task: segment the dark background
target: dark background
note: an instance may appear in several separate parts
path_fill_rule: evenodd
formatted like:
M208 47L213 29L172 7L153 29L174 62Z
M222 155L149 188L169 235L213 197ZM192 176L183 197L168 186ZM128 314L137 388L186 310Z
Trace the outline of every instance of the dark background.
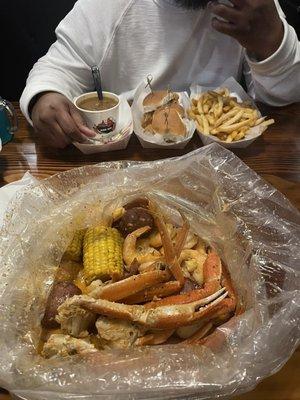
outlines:
M25 85L26 79L28 74L36 60L37 60L46 53L48 48L55 40L54 30L62 18L70 11L76 0L0 0L0 27L1 43L0 96L9 100L18 100ZM300 38L300 0L281 0L280 3L289 21L297 30L298 35Z

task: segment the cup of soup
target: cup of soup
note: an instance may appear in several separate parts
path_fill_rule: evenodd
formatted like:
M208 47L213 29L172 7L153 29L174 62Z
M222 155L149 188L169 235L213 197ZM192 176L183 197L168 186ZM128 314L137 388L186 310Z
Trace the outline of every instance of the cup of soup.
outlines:
M96 92L92 92L81 95L73 100L76 107L81 113L86 122L88 127L105 138L110 138L117 134L117 128L119 119L120 105L120 97L110 92L103 92L103 100L100 101Z

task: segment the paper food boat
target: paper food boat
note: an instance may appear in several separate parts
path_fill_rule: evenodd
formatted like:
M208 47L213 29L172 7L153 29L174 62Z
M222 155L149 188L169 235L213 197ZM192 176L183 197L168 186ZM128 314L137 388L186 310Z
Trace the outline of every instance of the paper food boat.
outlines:
M239 102L248 102L259 112L259 116L262 116L259 110L253 100L245 91L237 81L233 78L229 78L218 88L209 87L205 87L194 84L190 87L191 95L191 100L200 97L200 95L210 90L217 90L221 88L221 87L228 88L232 96L237 97ZM226 148L246 148L252 143L259 137L260 137L267 128L263 126L258 126L250 129L247 134L245 138L235 142L227 143L221 140L213 135L206 135L200 131L196 128L197 131L203 144L206 145L216 142L220 144Z
M143 108L143 102L146 96L151 93L149 86L147 86L147 82L145 79L139 86L136 91L134 96L134 100L132 106L132 111L134 128L134 132L138 138L143 148L147 148L156 149L154 148L177 149L181 149L185 148L192 138L196 128L195 122L188 119L185 120L188 132L187 136L182 140L175 142L166 142L162 135L156 134L145 133L142 125L142 121L144 113ZM188 94L185 92L178 93L179 97L179 102L183 107L187 111L190 107L190 100Z

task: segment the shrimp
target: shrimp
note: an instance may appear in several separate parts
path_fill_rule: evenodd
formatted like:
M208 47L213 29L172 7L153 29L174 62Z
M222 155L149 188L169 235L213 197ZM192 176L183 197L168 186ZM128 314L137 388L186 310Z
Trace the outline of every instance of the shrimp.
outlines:
M128 269L135 260L140 264L141 264L161 259L161 255L156 249L149 247L148 248L142 247L137 247L137 239L151 229L149 226L147 226L138 229L130 234L125 238L123 249L123 259Z

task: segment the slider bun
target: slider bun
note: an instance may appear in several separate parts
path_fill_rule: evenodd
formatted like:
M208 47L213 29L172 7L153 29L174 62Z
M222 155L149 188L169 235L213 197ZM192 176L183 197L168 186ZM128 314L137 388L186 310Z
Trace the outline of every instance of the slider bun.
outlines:
M164 91L156 91L146 96L143 102L144 112L145 113L152 112L166 105L173 100L178 100L179 98L178 94L173 92L170 92L166 90L162 90Z
M166 140L176 141L185 137L187 133L187 128L179 113L176 109L172 108L165 108L154 112L152 123L152 130L151 128L152 133L157 134L163 135Z
M176 101L174 101L167 106L167 109L173 109L177 111L181 117L182 118L184 118L186 116L184 108Z

